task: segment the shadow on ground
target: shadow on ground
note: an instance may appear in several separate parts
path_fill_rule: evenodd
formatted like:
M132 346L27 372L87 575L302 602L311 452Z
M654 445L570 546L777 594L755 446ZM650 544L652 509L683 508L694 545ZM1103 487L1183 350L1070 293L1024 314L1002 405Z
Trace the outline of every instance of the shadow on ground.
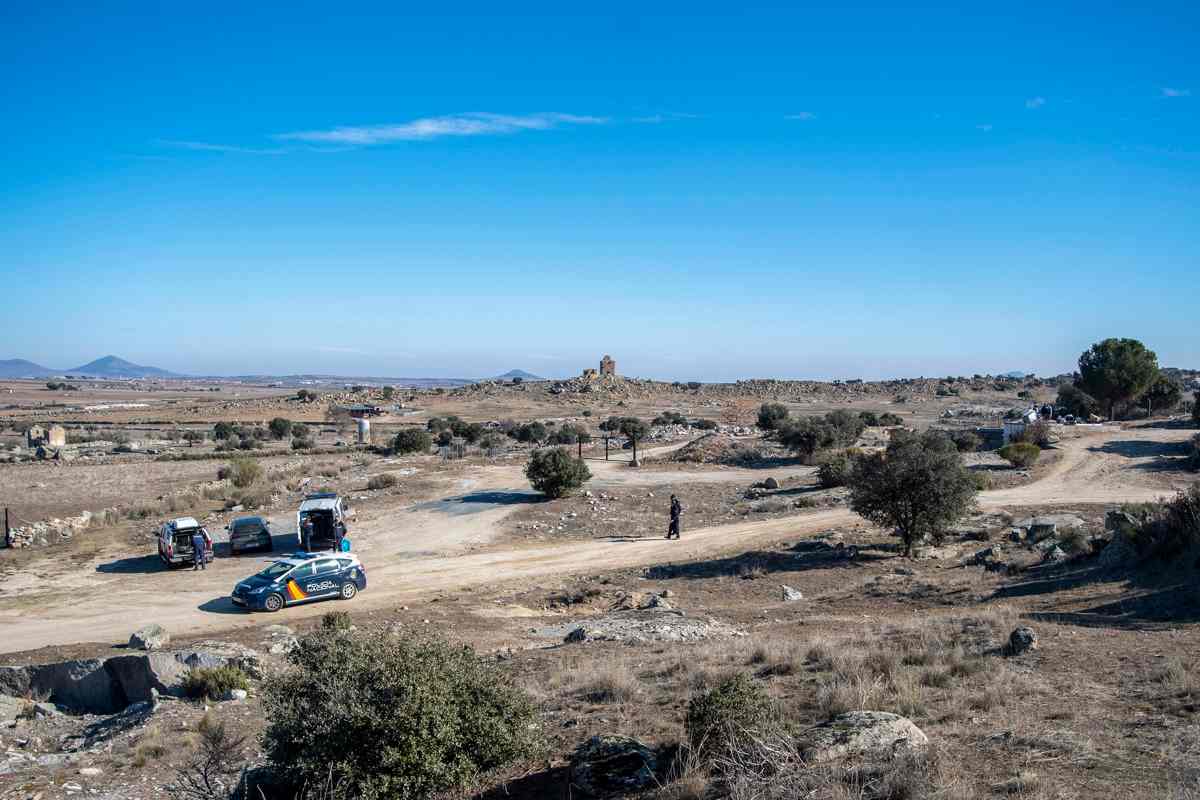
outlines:
M1187 468L1189 442L1160 442L1137 440L1115 440L1089 448L1090 452L1101 453L1133 459L1152 459L1136 465L1136 468L1148 471L1163 471L1182 470Z
M848 558L845 554L822 542L800 542L787 551L752 551L736 556L688 563L655 565L647 568L645 575L650 579L661 580L677 578L702 579L724 576L736 576L748 578L779 572L796 572L837 567L856 569L867 563L893 557L879 552L858 552L855 558Z
M476 513L503 506L542 502L546 500L545 496L535 492L515 490L498 490L471 493L466 495L421 503L412 507L411 511L439 511L446 514L457 515Z
M167 567L156 554L123 558L97 565L96 572L111 574L142 574L165 571Z
M246 610L238 606L227 596L222 596L205 602L197 606L198 610L208 613L242 615L248 613Z

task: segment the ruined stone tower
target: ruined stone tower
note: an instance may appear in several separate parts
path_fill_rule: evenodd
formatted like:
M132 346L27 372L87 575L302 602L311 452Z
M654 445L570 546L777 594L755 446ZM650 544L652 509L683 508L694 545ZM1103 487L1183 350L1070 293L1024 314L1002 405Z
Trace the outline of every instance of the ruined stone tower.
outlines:
M616 375L616 363L611 357L612 356L605 354L600 361L599 371L601 375Z

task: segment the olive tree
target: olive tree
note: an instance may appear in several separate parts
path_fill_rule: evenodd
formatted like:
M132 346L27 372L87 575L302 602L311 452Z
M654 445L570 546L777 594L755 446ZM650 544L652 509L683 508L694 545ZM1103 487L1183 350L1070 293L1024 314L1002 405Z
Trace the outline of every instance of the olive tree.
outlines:
M621 420L619 430L622 434L628 438L632 444L633 452L633 456L632 465L638 466L637 450L638 442L645 438L650 432L650 426L644 421L635 417L626 417Z
M1093 345L1079 357L1080 388L1107 405L1110 418L1115 418L1116 405L1129 403L1147 390L1159 376L1157 355L1138 340L1125 338L1109 338Z
M939 542L947 527L969 511L977 490L956 446L945 434L933 430L919 434L901 431L894 435L886 450L856 459L848 479L851 509L873 523L892 528L903 543L905 556L911 556L913 545L927 537Z

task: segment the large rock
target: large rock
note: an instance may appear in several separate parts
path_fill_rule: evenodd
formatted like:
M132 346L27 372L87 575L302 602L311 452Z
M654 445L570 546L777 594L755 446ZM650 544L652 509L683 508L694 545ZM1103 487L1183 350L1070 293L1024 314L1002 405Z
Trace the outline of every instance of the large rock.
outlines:
M657 760L653 751L638 740L622 735L608 734L593 736L575 749L570 761L571 785L585 795L595 797L622 795L650 787L656 780Z
M29 695L31 690L30 677L30 669L26 667L6 666L0 666L0 694L20 697Z
M157 624L149 624L135 631L131 636L128 645L130 649L149 651L162 649L170 640L170 636L164 628Z
M785 584L780 584L782 599L785 602L791 602L798 601L803 599L803 595L801 591Z
M928 744L928 738L911 720L893 713L873 711L857 711L841 715L827 722L809 729L801 735L806 760L819 762L835 760L847 757L879 758L890 757L899 750L906 749L915 751L924 749Z
M43 665L31 668L31 687L35 692L48 695L51 701L74 710L105 714L119 711L125 707L124 695L106 667L106 661L101 659L82 659Z
M182 696L182 683L190 666L175 653L154 652L147 655L116 656L107 660L107 668L121 691L125 705L153 700L155 690L161 695Z
M20 698L2 694L0 694L0 723L2 723L14 720L22 713L26 705L26 701Z
M1007 654L1012 655L1018 655L1036 649L1038 645L1038 639L1036 633L1032 628L1026 626L1022 626L1015 629L1011 632L1006 650Z

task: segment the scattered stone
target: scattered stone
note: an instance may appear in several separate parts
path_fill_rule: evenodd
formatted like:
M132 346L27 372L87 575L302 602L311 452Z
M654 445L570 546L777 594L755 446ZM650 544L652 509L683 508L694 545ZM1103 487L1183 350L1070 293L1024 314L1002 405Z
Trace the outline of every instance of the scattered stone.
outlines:
M782 601L787 602L791 602L803 600L803 596L801 591L787 585L781 584Z
M1019 655L1038 648L1038 639L1035 631L1031 628L1027 626L1022 626L1013 630L1010 635L1007 650L1008 655Z
M716 620L685 616L682 611L662 607L616 611L581 621L532 629L535 635L556 638L569 644L590 641L647 642L676 641L696 641L715 637L745 635L739 629Z
M1067 554L1058 546L1056 545L1049 550L1044 551L1042 559L1043 563L1060 563L1067 560Z
M148 651L159 650L171 641L169 634L160 624L149 624L135 631L130 637L128 645L129 649Z
M587 640L587 631L582 627L577 627L570 631L564 638L564 642L569 643L580 643Z
M96 777L103 774L103 770L98 767L82 767L78 772L81 776L88 777Z
M763 488L774 491L779 489L779 484L777 480L773 477L767 477L763 482Z
M605 734L592 737L575 749L570 760L570 779L573 788L588 796L595 797L619 796L645 789L654 784L657 767L657 759L653 751L643 743L630 737L613 734Z
M805 760L812 762L830 761L851 756L873 758L893 756L899 749L922 750L928 745L928 738L910 719L891 713L874 711L857 711L841 715L805 731L800 738L804 745Z
M248 695L247 690L234 688L227 691L222 695L221 700L224 701L245 701Z

